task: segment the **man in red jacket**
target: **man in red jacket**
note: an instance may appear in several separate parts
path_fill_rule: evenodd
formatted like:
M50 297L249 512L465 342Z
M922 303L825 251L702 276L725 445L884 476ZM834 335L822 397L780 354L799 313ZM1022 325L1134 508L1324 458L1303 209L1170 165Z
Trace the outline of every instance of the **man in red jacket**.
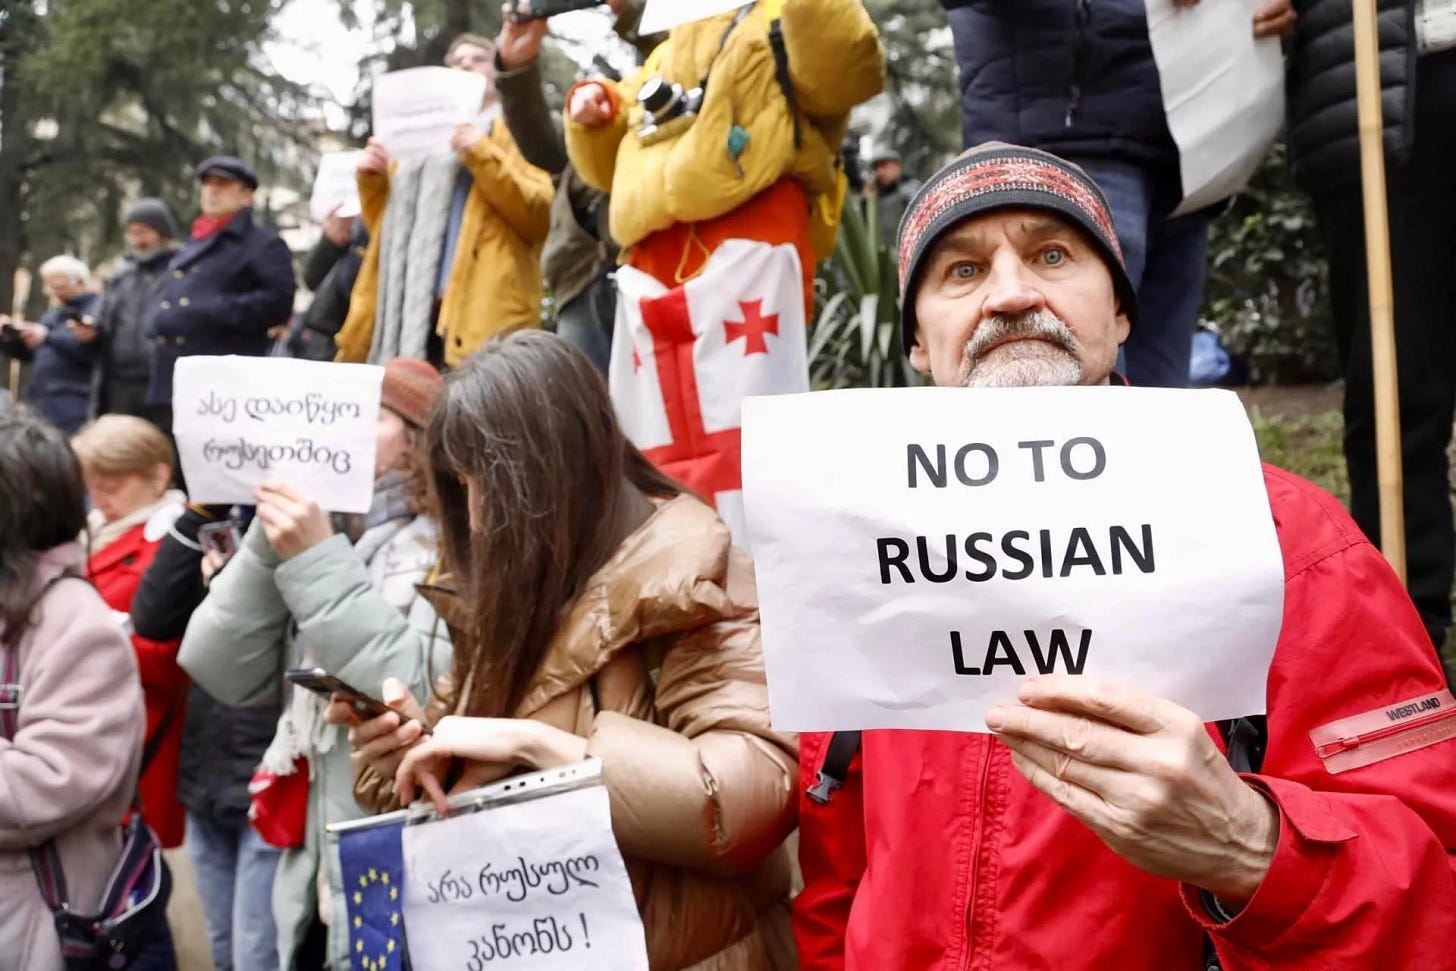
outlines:
M912 731L864 731L857 751L842 733L830 761L849 764L839 789L819 785L831 736L807 734L802 741L801 862L806 886L794 907L803 969L1113 969L1135 971L1221 967L1227 971L1304 968L1377 969L1456 968L1456 889L1448 850L1456 841L1456 708L1419 617L1392 571L1332 497L1294 476L1266 466L1265 479L1285 565L1284 622L1269 677L1262 769L1240 773L1229 763L1220 728L1134 685L1055 675L1030 680L986 717L994 735ZM1096 385L1110 383L1117 348L1135 322L1136 302L1103 195L1080 169L1048 153L993 143L971 150L937 174L910 204L900 238L904 341L912 364L942 386Z

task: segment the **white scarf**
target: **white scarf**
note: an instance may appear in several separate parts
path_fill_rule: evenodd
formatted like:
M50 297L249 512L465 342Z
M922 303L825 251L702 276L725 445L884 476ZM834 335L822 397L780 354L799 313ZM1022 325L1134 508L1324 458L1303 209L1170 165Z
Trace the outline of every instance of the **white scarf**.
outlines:
M87 515L87 530L89 537L89 554L94 556L138 525L146 523L145 538L149 541L161 538L184 510L187 496L177 490L167 490L158 500L114 521L106 522L100 510L93 508Z

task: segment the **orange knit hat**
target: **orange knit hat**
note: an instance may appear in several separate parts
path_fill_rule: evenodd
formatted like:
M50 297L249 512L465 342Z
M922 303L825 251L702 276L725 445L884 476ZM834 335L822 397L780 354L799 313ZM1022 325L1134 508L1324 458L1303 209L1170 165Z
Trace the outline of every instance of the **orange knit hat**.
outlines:
M388 362L385 367L381 396L381 404L400 415L408 424L421 428L426 424L431 409L444 386L444 379L436 369L425 361L400 357Z

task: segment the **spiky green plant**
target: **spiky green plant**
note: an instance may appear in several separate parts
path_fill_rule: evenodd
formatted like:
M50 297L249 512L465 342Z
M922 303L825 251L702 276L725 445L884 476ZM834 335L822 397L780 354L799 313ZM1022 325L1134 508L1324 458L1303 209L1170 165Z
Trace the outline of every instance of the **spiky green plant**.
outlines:
M898 335L898 297L897 266L878 224L878 206L850 197L844 207L835 252L821 268L818 280L818 312L809 350L812 385L817 389L856 387L903 387L922 383L903 356Z

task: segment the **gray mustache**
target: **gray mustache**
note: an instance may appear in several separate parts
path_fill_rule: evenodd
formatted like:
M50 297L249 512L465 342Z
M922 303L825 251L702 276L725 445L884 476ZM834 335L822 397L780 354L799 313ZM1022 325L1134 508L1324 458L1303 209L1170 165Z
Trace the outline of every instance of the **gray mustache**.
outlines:
M1078 342L1066 324L1058 316L1046 311L1036 311L1022 314L998 315L984 322L976 331L966 345L966 354L970 361L976 362L993 346L1003 341L1015 338L1027 338L1044 340L1057 346L1075 356L1079 348Z

